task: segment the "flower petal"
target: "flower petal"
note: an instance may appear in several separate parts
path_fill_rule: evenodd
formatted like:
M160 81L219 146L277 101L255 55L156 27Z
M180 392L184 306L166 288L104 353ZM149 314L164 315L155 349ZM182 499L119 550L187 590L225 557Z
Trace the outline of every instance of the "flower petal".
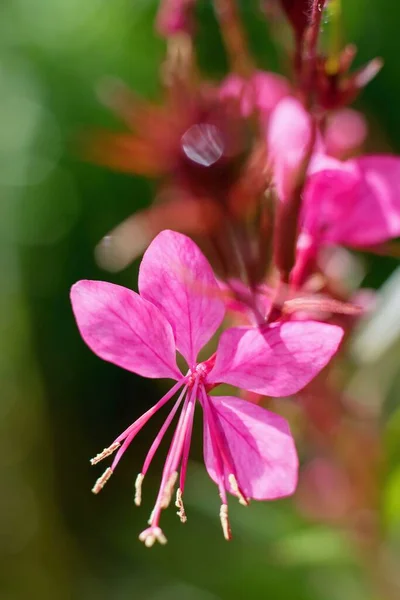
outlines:
M326 365L337 350L343 335L343 330L338 326L312 321L292 322L290 321L257 328L232 328L225 331L221 336L216 355L215 365L207 377L209 383L228 383L246 390L274 397L286 396L296 393L311 381Z
M304 196L304 226L307 231L316 228L325 241L352 246L368 246L378 244L400 235L400 157L386 155L361 157L349 161L343 162L322 158L314 159L312 167L315 172L309 179Z
M309 152L312 139L312 125L310 116L299 101L292 97L288 97L281 100L272 113L269 121L267 135L267 146L272 162L275 183L279 199L284 201L290 196L297 183L297 179L303 169L305 160Z
M341 234L341 228L346 225L347 220L352 212L358 197L361 180L359 170L350 165L343 163L332 158L328 158L327 167L310 175L305 188L302 215L302 230L318 240L322 238L324 241L339 242ZM321 165L325 166L325 162L321 156Z
M366 139L368 131L368 126L365 117L359 112L349 108L344 108L334 112L328 120L324 133L324 140L327 154L343 159L355 154L360 148Z
M358 168L362 177L362 181L357 198L353 206L353 211L347 216L340 235L343 244L359 246L378 244L399 236L400 232L400 158L396 156L384 155L376 155L374 156L362 156L350 162Z
M224 304L220 297L220 291L212 270L208 262L194 242L185 235L171 231L165 230L155 238L145 253L139 270L139 289L142 296L157 306L171 324L175 337L177 348L187 361L190 367L194 366L198 352L210 339L221 323L225 312Z
M91 350L101 358L125 369L149 378L170 378L178 380L182 378L176 364L175 345L171 326L157 308L134 292L126 288L106 282L82 280L73 285L71 292L71 301L75 317L82 337Z
M293 493L297 485L298 463L296 448L287 423L285 419L254 404L232 397L211 396L210 399L220 430L225 438L226 448L235 471L234 475L247 498L262 500L272 499L287 496ZM205 421L204 428L204 458L207 470L211 478L216 482L215 456L208 426ZM235 493L228 482L231 474L225 464L225 477L226 485L230 492Z

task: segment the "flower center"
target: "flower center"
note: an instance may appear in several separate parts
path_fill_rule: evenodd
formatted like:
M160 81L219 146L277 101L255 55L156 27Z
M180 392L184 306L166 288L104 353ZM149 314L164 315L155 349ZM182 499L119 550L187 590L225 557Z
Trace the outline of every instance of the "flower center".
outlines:
M188 376L187 384L190 390L192 389L196 381L199 383L205 383L207 375L210 370L210 366L205 363L198 363L195 368L188 371L187 378Z

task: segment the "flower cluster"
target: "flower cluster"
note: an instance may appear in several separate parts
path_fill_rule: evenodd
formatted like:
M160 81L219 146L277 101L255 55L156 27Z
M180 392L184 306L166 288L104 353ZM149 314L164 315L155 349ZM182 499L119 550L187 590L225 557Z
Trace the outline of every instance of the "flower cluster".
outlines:
M234 0L213 0L233 72L218 84L201 81L195 62L195 0L163 0L157 19L157 31L167 39L167 58L163 67L164 105L150 105L138 100L121 85L112 88L106 99L125 121L129 133L91 135L86 146L87 155L100 163L159 180L158 202L143 212L134 214L106 237L96 251L101 264L112 269L122 269L145 250L139 273L139 294L108 282L78 281L70 291L73 310L82 338L99 357L146 378L168 378L175 382L169 392L91 461L93 465L116 452L113 463L95 483L94 494L102 489L138 432L163 405L172 404L164 425L152 443L136 481L135 504L140 505L142 484L155 453L175 416L179 412L149 525L138 537L148 546L167 541L159 523L162 511L169 506L176 488L176 505L181 522L187 521L183 500L195 409L198 402L203 412L204 460L208 473L217 486L221 502L220 516L224 537L229 540L228 493L245 505L251 500L269 500L291 495L297 484L298 458L287 420L244 398L305 396L315 377L328 365L362 308L351 302L350 292L342 288L340 272L332 275L323 259L327 250L340 246L385 252L389 241L400 234L400 158L389 155L359 155L368 130L364 117L347 106L382 65L377 59L354 74L349 74L354 47L322 53L318 44L324 0L297 0L276 2L293 31L292 79L254 69ZM199 360L199 353L217 333L216 350L207 360ZM214 395L221 383L239 388L239 397Z

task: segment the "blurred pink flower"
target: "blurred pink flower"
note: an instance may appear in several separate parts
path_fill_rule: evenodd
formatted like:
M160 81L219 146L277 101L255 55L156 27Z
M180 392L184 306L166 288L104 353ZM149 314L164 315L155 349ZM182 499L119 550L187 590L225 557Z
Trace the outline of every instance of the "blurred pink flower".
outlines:
M294 282L304 281L304 276L308 264L315 260L320 248L327 245L341 245L358 249L371 249L400 235L400 157L389 155L366 155L343 162L324 155L316 155L313 159L304 193L301 232L298 244L298 253L297 262L293 276Z
M267 148L268 158L268 166L271 171L278 198L284 201L290 197L299 180L303 176L304 166L311 152L313 143L313 130L311 117L299 100L291 96L291 90L289 82L281 76L273 73L259 71L246 81L237 75L230 75L221 86L220 91L222 98L239 98L242 115L246 118L253 114L258 117Z
M366 155L343 162L324 156L315 156L304 196L304 214L303 229L305 233L313 237L317 237L324 241L354 247L370 246L384 242L400 235L400 157L389 155Z
M71 292L72 305L81 335L90 348L101 358L140 375L151 378L170 378L177 382L165 396L127 429L106 449L93 460L93 464L118 450L112 465L96 483L92 491L99 492L113 472L126 449L144 424L180 390L180 395L150 449L136 484L136 503L140 504L141 484L154 455L176 412L181 407L181 413L165 464L158 496L147 528L139 537L150 547L156 540L163 544L167 541L159 525L161 511L168 506L180 471L176 502L182 522L186 520L182 502L196 399L201 403L204 416L204 459L209 474L218 487L222 503L220 516L225 538L230 538L227 508L227 491L238 497L241 503L246 504L250 498L261 500L287 496L294 491L297 480L297 456L288 425L283 418L235 397L210 396L209 391L220 383L226 383L251 391L271 396L285 396L293 394L306 385L328 362L338 347L343 333L341 328L316 322L289 322L260 327L227 329L221 336L216 354L205 362L197 362L198 353L214 334L224 318L225 309L218 286L210 266L196 245L184 235L164 230L153 241L144 255L139 272L139 295L125 288L105 282L81 281L74 285ZM185 375L177 368L176 351L184 357L189 367Z
M155 201L151 206L130 216L107 235L98 246L96 252L99 263L110 270L122 269L143 252L154 237L162 230L168 228L191 235L209 239L213 247L218 246L219 255L226 239L226 220L238 222L255 212L268 182L264 144L251 135L250 124L240 113L237 101L220 97L219 88L203 83L195 84L191 81L176 79L165 90L164 104L158 105L142 102L122 84L109 86L104 95L107 103L125 122L129 130L121 133L98 132L88 135L84 140L84 152L89 159L117 170L156 179L159 184Z

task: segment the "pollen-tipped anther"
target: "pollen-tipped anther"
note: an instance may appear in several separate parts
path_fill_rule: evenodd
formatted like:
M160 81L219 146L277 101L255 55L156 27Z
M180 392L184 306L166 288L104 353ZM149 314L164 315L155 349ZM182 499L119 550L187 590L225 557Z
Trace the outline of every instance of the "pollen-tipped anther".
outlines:
M141 502L142 483L144 479L144 475L141 473L139 473L136 479L135 484L135 493L134 502L136 506L140 506Z
M160 505L162 509L167 509L171 501L174 489L178 476L178 472L174 471L170 476L166 483L164 488Z
M224 537L228 541L232 539L231 531L228 516L228 508L227 504L222 504L220 510L220 519Z
M156 541L163 545L167 544L167 540L160 527L150 527L142 532L139 536L139 540L143 542L146 547L152 547Z
M249 506L249 500L244 496L239 487L238 483L233 473L228 476L228 480L233 491L239 500L239 503L245 506Z
M105 472L99 477L95 483L95 484L92 489L93 494L98 494L103 488L113 473L112 469L111 468L107 468Z
M107 448L106 448L100 453L90 460L91 465L95 465L101 461L105 458L111 455L114 451L120 447L120 443L116 442L115 441L112 445Z
M179 509L177 513L182 523L186 523L187 519L182 498L182 492L180 488L177 489L176 497L175 506Z

